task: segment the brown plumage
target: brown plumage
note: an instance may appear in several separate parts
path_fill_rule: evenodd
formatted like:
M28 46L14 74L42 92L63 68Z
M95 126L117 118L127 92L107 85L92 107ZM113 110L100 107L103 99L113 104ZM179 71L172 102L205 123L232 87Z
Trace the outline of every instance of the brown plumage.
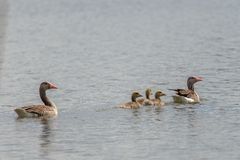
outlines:
M19 118L28 117L39 117L43 116L45 117L49 117L57 115L57 109L55 104L51 101L50 101L46 95L46 90L51 89L56 89L58 88L54 85L48 82L42 82L40 85L39 91L40 97L45 105L35 105L27 106L15 109L15 111L18 115Z
M148 88L147 90L146 88L145 94L146 98L145 99L143 98L137 100L138 103L142 105L153 105L152 100L151 102L150 97L152 94L152 90Z
M140 107L142 105L140 104L136 101L138 97L142 97L142 95L137 92L133 92L131 98L132 101L130 102L128 102L119 106L120 108L131 109L135 109Z
M199 81L200 81L204 80L200 77L192 76L194 77L189 77L187 81L187 85L188 89L169 89L174 91L176 92L176 96L173 96L174 102L179 103L189 103L200 102L200 99L197 93L194 89L194 84Z
M55 108L43 105L34 105L30 106L27 106L20 108L26 112L34 114L34 118L35 116L38 117L43 116L50 113L47 112L56 112L54 111L55 109Z
M167 95L166 94L159 90L159 92L158 90L155 94L155 99L150 100L153 102L153 105L158 106L163 106L165 104L161 99L160 97L163 96Z

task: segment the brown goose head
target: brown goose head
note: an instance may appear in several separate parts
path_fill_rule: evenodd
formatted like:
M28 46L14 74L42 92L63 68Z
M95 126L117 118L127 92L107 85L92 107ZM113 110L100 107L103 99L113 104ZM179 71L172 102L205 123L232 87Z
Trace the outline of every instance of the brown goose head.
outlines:
M42 82L40 85L40 90L45 90L45 91L49 89L57 89L57 86L49 82Z
M155 93L155 98L158 99L162 96L165 96L166 94L159 90Z
M199 81L202 81L204 79L201 77L196 76L192 76L188 78L187 83L188 89L195 91L194 90L194 84Z
M133 92L131 97L132 101L132 102L136 102L136 100L138 97L142 97L142 95L138 92Z
M147 88L145 92L146 98L146 99L150 99L150 95L152 95L152 91L149 87L148 90Z

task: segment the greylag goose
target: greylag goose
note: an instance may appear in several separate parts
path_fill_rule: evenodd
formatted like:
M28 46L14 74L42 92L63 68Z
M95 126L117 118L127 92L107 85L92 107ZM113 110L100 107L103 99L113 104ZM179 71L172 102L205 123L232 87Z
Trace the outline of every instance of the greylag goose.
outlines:
M138 103L142 105L153 105L152 101L150 99L150 95L152 95L152 90L148 88L149 89L146 89L145 93L146 99L142 98L137 100Z
M173 98L174 102L177 103L196 103L200 102L200 99L197 93L194 88L194 84L199 81L202 81L203 79L202 77L192 76L193 77L189 77L187 81L187 85L188 89L169 89L175 91L176 93L175 97L174 95Z
M40 97L44 104L45 105L35 105L27 106L15 109L15 111L17 114L19 118L30 117L51 117L57 115L57 108L55 104L51 101L50 100L46 95L46 90L51 89L56 89L58 88L54 85L48 82L42 82L40 85L39 91Z
M137 92L133 92L131 98L132 101L130 102L128 102L119 106L121 108L130 109L134 109L139 108L141 104L140 104L135 100L139 97L142 97L142 95Z
M151 100L153 104L153 105L158 106L163 106L165 104L161 99L160 97L163 96L167 95L166 94L159 90L159 92L158 90L155 94L155 99L153 99Z

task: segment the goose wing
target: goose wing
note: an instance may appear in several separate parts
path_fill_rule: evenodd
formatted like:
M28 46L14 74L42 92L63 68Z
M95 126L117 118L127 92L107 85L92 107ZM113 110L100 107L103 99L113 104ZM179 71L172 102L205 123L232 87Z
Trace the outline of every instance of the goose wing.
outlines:
M175 91L177 95L186 97L190 97L188 96L192 93L191 92L190 90L182 89L168 89L171 90Z
M48 106L42 105L34 105L30 106L22 107L22 110L23 108L26 112L36 114L39 116L43 116L45 114L43 113L49 112L53 112L54 110L53 108Z

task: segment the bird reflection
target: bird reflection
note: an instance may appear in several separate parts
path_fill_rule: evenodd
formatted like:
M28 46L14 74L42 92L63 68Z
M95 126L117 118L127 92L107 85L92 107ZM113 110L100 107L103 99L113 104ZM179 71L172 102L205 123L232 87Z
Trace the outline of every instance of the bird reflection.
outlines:
M177 112L177 114L183 115L187 118L188 126L189 129L194 130L198 124L199 120L198 122L197 112L196 112L198 108L198 106L196 107L190 105L184 106L186 105L182 106L175 107L175 109ZM193 132L192 130L191 134Z
M51 123L52 121L48 119L43 118L42 120L41 118L42 130L40 137L40 153L42 157L45 157L49 155L50 150L49 150L51 146L53 136Z
M132 113L134 117L139 119L140 113L138 109L133 109Z
M155 107L154 110L155 108L154 112L158 115L165 109L162 107Z

